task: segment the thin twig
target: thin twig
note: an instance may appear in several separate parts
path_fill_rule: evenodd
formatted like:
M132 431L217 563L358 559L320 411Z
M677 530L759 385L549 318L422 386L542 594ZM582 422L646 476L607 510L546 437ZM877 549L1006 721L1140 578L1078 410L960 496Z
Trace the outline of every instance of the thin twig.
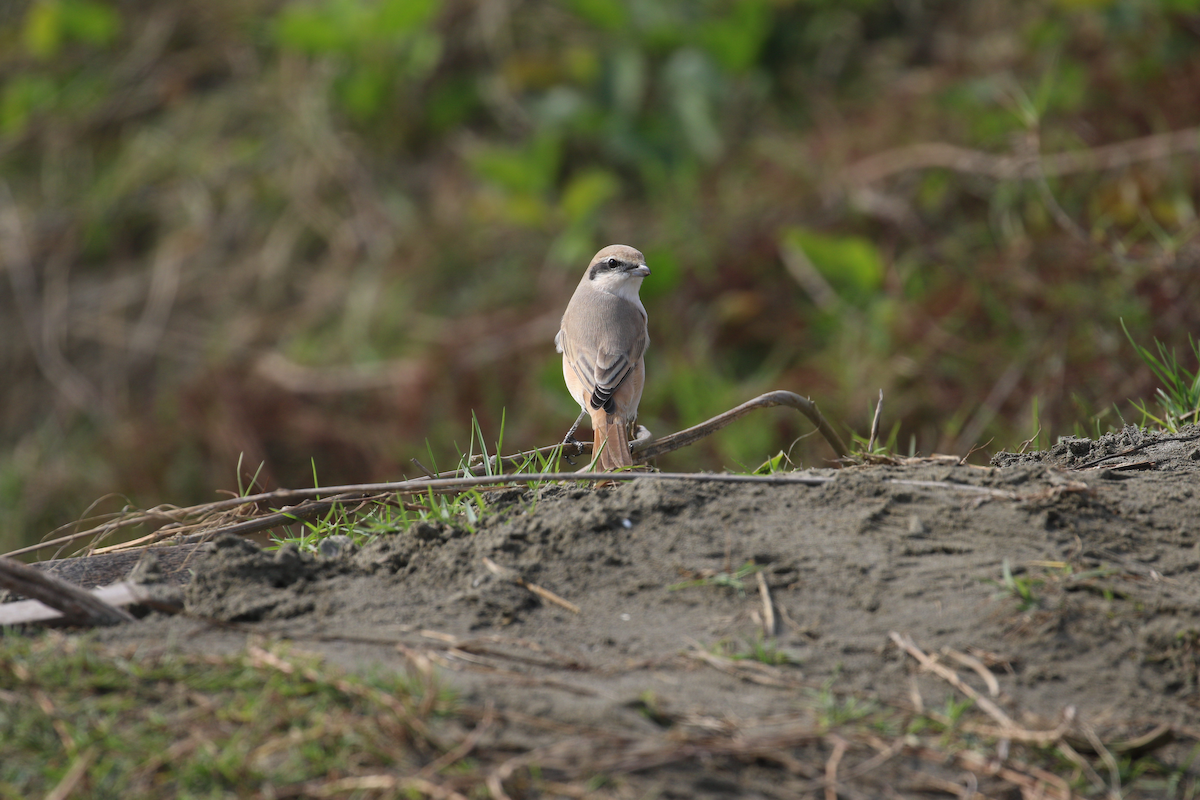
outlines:
M763 623L764 635L769 638L776 636L776 616L774 612L773 604L768 585L761 570L755 573L763 609Z
M849 451L839 434L822 415L814 401L791 392L779 390L762 395L695 426L655 440L647 428L639 426L638 434L631 445L635 463L644 463L650 459L691 445L723 428L752 411L779 406L792 407L799 411L814 424L838 457L849 456ZM552 457L556 451L562 452L560 444L500 457L492 457L490 464L494 468L498 465L521 465L536 457ZM579 442L576 455L592 454L593 442ZM462 475L462 469L437 474L439 479ZM471 469L479 469L483 464L482 460L477 464L472 464Z
M409 460L420 469L427 477L432 478L438 477L434 473L422 464L418 459L414 457Z
M1033 436L1023 442L1017 452L1019 454L1023 454L1032 443L1039 438L1042 429L1039 425Z
M967 654L945 647L940 651L977 673L987 686L990 696L998 698L1000 691L998 681L992 673L977 659Z
M883 390L880 388L878 402L874 413L867 450L868 454L873 453L878 436L880 426L883 398Z
M826 800L838 800L838 766L841 762L841 757L846 755L846 748L851 745L839 735L833 735L833 752L829 754L829 759L826 763Z
M217 534L245 535L313 518L349 500L362 500L361 495L341 496L326 500L305 502L282 511L250 519L230 525L179 537L179 542L184 544L193 543L211 538ZM159 531L137 540L97 549L94 553L116 552L150 544L172 536L176 536L185 531L173 529L166 532ZM190 528L199 528L204 526L198 525Z
M1097 791L1102 791L1106 788L1103 780L1088 761L1081 755L1065 739L1056 743L1056 749L1068 760L1077 766Z
M581 613L579 607L548 590L538 585L529 582L514 570L510 568L500 566L489 558L483 557L483 564L492 573L502 579L526 589L544 599L577 614Z
M713 433L754 410L778 406L786 406L797 409L814 424L838 457L849 456L849 451L840 436L824 418L813 401L791 392L779 390L767 393L740 405L701 424L653 441L642 448L635 448L635 460L643 461L689 445Z
M1084 150L1042 155L1035 162L1026 155L1001 155L959 147L944 143L921 143L893 149L864 158L841 172L840 183L855 188L864 187L901 172L939 168L965 173L984 175L1001 180L1034 179L1040 174L1053 177L1076 173L1118 169L1138 162L1159 159L1200 150L1200 127L1139 138Z
M1099 755L1109 771L1110 777L1109 796L1115 798L1121 798L1121 789L1120 770L1115 758L1090 725L1085 722L1080 726L1086 738Z
M458 745L422 768L416 777L421 778L432 778L441 770L462 760L475 748L482 737L489 730L495 719L495 708L492 699L488 697L482 717L470 734Z
M1000 724L1002 728L1019 729L1014 721L993 702L962 681L954 671L938 663L923 651L908 637L893 631L888 634L893 642L919 662L923 668L939 676L975 702L977 706Z

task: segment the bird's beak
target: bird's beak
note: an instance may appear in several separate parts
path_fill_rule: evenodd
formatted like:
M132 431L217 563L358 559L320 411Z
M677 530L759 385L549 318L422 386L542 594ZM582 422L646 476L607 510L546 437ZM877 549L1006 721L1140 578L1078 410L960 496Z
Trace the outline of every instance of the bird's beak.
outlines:
M648 266L644 264L641 264L629 272L631 275L641 277L646 277L652 274Z

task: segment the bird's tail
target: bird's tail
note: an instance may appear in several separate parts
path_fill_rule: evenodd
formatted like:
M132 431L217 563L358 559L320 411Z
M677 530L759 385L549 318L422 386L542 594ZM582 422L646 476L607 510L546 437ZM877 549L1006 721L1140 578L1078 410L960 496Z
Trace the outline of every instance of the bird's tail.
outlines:
M594 444L593 451L594 469L606 472L622 467L632 466L633 462L630 453L628 435L628 422L621 416L606 413L603 409L599 409L592 416L592 423L594 434Z

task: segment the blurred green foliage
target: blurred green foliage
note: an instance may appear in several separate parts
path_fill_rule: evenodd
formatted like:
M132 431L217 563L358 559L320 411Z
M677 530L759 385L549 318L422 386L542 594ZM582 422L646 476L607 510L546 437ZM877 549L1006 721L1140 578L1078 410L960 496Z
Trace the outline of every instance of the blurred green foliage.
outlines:
M238 459L267 486L307 483L312 460L330 483L398 477L428 442L448 462L474 411L487 432L507 413L505 441L514 448L558 441L575 414L551 342L562 310L591 253L612 241L641 247L654 273L642 287L652 334L641 420L659 435L700 421L760 392L781 387L813 396L827 414L865 435L879 388L892 441L922 453L1016 446L1042 426L1042 441L1121 423L1114 411L1152 394L1156 379L1118 330L1123 316L1134 340L1179 349L1200 330L1197 147L1178 143L1154 156L1088 164L1090 150L1200 125L1200 1L1034 0L1028 3L864 0L585 0L516 4L434 0L15 0L0 7L0 363L6 381L0 418L0 551L74 519L95 499L113 493L104 505L190 503L235 486ZM783 450L794 464L821 464L830 455L799 420L781 411L742 421L661 465L676 470L759 464ZM1085 160L1043 175L996 168L1040 153L1046 165L1065 153ZM910 146L942 143L976 155L924 163Z
M281 49L329 60L335 73L334 93L341 107L355 123L368 123L385 114L400 82L422 79L437 65L442 49L440 36L430 26L440 4L437 0L381 0L369 3L358 0L327 0L319 3L296 3L282 7L275 20L274 37Z

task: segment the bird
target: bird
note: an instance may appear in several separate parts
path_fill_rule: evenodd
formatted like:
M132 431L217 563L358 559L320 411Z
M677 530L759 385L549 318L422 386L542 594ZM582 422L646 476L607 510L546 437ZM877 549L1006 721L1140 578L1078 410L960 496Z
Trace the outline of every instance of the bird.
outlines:
M644 355L649 342L646 310L639 296L640 284L651 272L642 253L633 247L617 244L604 247L593 257L565 310L555 341L556 348L563 356L563 374L569 393L580 405L582 412L564 441L571 443L575 429L584 416L590 416L594 443L591 466L606 472L633 465L629 443L644 385L645 373Z

